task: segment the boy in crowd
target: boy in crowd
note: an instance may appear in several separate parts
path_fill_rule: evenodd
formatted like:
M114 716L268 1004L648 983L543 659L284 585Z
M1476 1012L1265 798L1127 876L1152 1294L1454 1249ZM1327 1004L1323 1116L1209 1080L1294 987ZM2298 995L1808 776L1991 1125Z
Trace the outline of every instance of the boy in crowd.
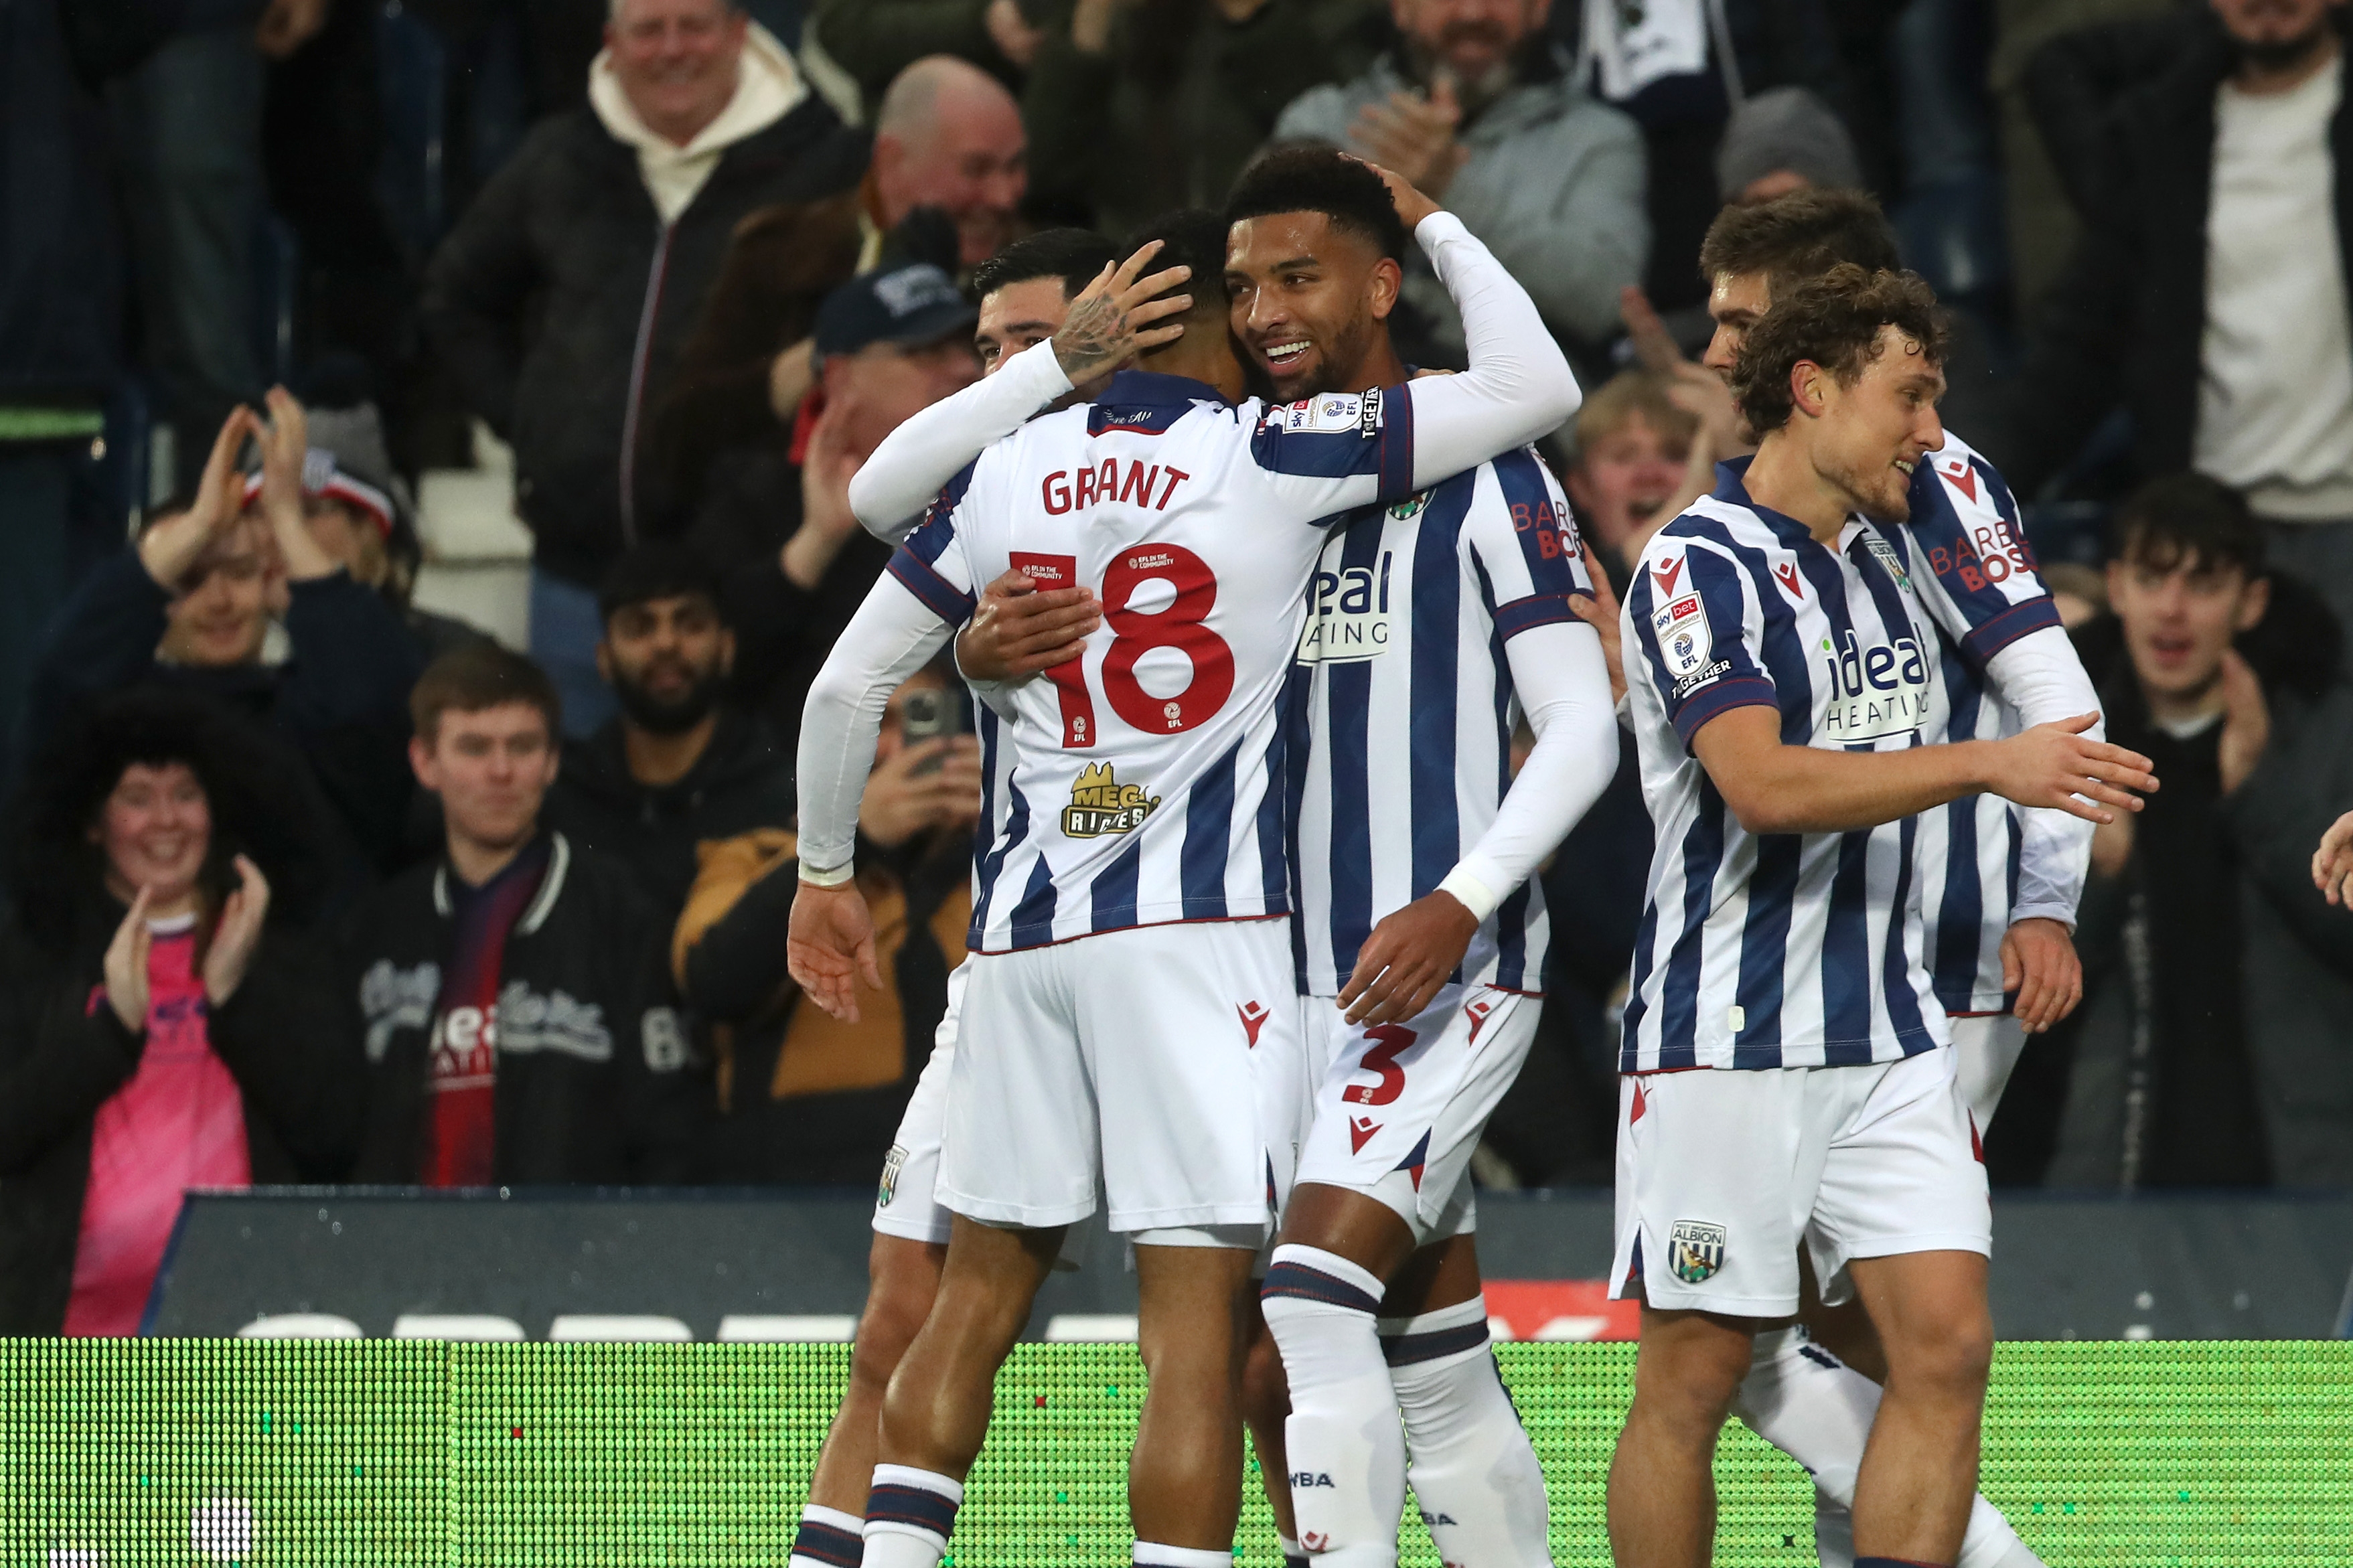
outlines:
M542 826L542 805L558 771L559 704L552 681L530 660L493 644L448 653L427 668L413 691L410 759L420 785L439 798L446 832L443 854L402 874L362 903L345 937L345 955L371 1074L358 1180L432 1186L677 1181L685 1176L696 1103L686 1038L662 973L668 931L627 866Z

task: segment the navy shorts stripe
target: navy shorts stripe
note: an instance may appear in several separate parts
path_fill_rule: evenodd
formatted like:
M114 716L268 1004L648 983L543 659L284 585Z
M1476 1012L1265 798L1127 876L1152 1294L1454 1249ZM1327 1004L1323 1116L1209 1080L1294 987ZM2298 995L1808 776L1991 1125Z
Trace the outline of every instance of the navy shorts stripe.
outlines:
M1484 1320L1423 1333L1382 1337L1381 1345L1385 1360L1389 1366L1409 1365L1459 1353L1487 1344L1490 1333Z
M1374 1315L1379 1305L1377 1298L1345 1281L1299 1263L1286 1261L1273 1264L1269 1269L1261 1292L1262 1299L1288 1297L1314 1300Z

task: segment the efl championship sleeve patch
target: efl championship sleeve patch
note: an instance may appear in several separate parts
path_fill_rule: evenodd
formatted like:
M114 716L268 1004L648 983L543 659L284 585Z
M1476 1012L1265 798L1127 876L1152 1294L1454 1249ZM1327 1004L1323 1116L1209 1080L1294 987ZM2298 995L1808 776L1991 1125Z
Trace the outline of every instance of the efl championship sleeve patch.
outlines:
M1286 432L1339 434L1378 426L1378 405L1376 400L1367 409L1366 396L1344 394L1324 394L1287 405L1274 416ZM1364 426L1369 417L1371 426Z
M1707 670L1714 649L1712 633L1700 595L1694 591L1659 603L1651 614L1652 633L1668 672L1675 679L1680 696L1686 681Z

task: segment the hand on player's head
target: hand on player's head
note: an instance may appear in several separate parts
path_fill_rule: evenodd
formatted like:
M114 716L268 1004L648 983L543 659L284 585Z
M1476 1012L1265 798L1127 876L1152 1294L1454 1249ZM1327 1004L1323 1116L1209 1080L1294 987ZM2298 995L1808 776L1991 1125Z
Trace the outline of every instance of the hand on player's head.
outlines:
M1039 589L1033 580L1018 571L1008 571L992 581L983 592L972 618L956 639L958 667L970 678L987 681L1016 681L1082 656L1085 637L1101 625L1101 608L1089 587Z
M830 1016L853 1024L860 1017L855 994L859 981L875 991L883 987L876 959L871 915L854 883L822 889L804 883L798 889L790 917L786 948L788 973L807 996Z
M1109 266L1071 301L1067 317L1053 336L1057 358L1073 385L1105 376L1143 353L1174 342L1184 334L1181 322L1155 326L1191 309L1193 295L1166 292L1191 279L1190 268L1178 266L1140 277L1163 243L1153 239L1117 266Z
M1377 163L1361 160L1379 176L1389 191L1393 202L1409 232L1414 230L1423 219L1441 210L1439 205L1398 174Z
M2024 806L2056 808L2100 825L2116 821L2118 811L2137 812L2145 804L2140 797L2158 788L2151 759L2125 748L2090 740L2083 732L2098 721L2097 713L2037 726L1990 744L1995 763L1988 784L1991 791Z

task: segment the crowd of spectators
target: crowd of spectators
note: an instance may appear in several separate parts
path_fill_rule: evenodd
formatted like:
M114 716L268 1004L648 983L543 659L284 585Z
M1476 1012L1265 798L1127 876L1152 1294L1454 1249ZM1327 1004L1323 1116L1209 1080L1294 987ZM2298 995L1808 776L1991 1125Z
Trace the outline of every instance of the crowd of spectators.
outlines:
M2342 626L2353 610L2353 217L2338 0L2111 0L2028 22L1994 0L833 0L744 11L723 0L613 0L602 26L554 5L371 7L371 0L26 0L0 26L0 767L13 793L0 986L0 1330L119 1331L136 1317L182 1187L275 1181L864 1183L874 1176L961 958L980 768L953 667L926 669L892 696L860 832L889 993L852 1026L797 1005L781 941L794 873L792 750L808 683L888 556L849 514L848 480L887 433L1016 346L978 307L1007 244L1059 224L1116 237L1172 206L1213 205L1261 149L1327 141L1391 167L1463 218L1526 286L1588 389L1576 423L1547 443L1602 575L1620 589L1643 544L1742 447L1706 343L1702 237L1717 211L1806 189L1869 191L1957 316L1949 421L2006 471L2105 705L2111 736L2156 758L2165 791L2099 837L2081 921L2087 1002L2030 1055L1989 1156L1999 1180L2084 1187L2344 1184L2353 1167L2353 923L2310 886L2310 847L2353 795L2353 710ZM1479 1167L1493 1184L1608 1180L1615 1032L1650 843L1630 753L1618 781L1544 871L1557 931L1544 1033ZM531 534L528 653L418 605L420 472L467 463L477 421L513 449L513 511ZM1460 365L1461 322L1417 257L1395 322L1416 364ZM1113 248L1087 237L1018 280L1090 277ZM430 171L399 166L404 146L429 132Z

